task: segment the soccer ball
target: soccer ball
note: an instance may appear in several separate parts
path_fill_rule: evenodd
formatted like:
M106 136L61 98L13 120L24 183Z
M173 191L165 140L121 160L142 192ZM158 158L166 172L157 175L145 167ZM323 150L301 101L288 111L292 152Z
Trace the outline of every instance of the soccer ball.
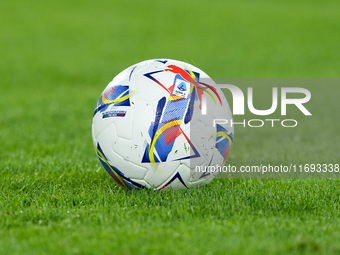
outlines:
M215 125L214 119L231 119L231 113L228 103L220 89L216 85L211 78L201 70L187 63L169 59L155 59L141 62L130 67L121 72L109 83L100 96L94 112L92 127L92 136L97 155L104 168L117 183L128 188L151 188L157 190L168 188L179 189L192 187L209 183L218 173L217 168L211 166L223 166L229 154L233 140L233 128L229 125ZM206 114L202 114L202 108L205 108Z

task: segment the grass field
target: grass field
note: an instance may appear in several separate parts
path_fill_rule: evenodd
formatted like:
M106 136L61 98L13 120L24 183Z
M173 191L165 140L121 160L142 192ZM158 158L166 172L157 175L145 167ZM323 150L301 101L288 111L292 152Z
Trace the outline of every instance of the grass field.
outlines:
M0 254L340 254L340 183L338 179L217 179L207 186L199 189L162 192L125 190L117 186L101 167L95 154L91 138L91 125L93 110L100 94L108 82L120 71L133 64L146 59L165 57L189 62L206 71L211 77L232 78L287 77L332 78L339 77L340 64L339 1L271 1L267 0L215 1L61 1L52 2L2 0L0 7ZM340 129L338 98L340 89L316 83L311 85L312 100L307 106L314 115L310 118L304 117L297 111L294 116L302 119L301 124L293 130L263 128L259 129L237 128L235 134L235 144L229 160L230 164L239 166L245 163L289 164L294 163L339 163Z

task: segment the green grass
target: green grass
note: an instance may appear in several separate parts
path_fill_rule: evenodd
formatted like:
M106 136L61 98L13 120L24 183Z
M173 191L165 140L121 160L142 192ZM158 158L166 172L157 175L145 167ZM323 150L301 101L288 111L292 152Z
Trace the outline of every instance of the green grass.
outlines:
M62 175L54 174L34 174L30 176L17 175L14 182L13 177L4 180L10 184L4 190L8 204L2 216L1 245L0 251L3 255L10 250L11 254L31 251L35 254L50 253L109 254L113 253L136 254L164 254L187 253L201 254L280 253L306 253L319 252L328 254L340 252L340 247L338 243L340 222L338 218L339 202L339 182L325 179L308 181L294 180L251 180L245 181L240 179L224 180L219 179L205 188L186 191L155 193L151 191L125 191L114 185L105 173L98 174L94 171L84 171L80 174L76 169Z
M98 98L105 86L118 72L135 63L147 59L165 57L189 62L196 65L213 77L339 77L340 66L338 1L214 1L61 1L50 3L35 1L4 1L0 5L0 254L268 254L340 254L340 213L339 209L340 184L338 179L216 179L206 187L175 192L127 191L117 186L105 171L101 168L93 147L90 131L93 111ZM307 118L291 108L292 116L302 121L296 129L270 128L236 128L234 148L228 162L233 165L270 163L274 164L339 163L339 122L338 87L324 85L324 80L313 84L299 86L310 89L313 99L306 105L313 115ZM269 94L265 86L254 92ZM260 108L265 102L255 102ZM246 118L253 118L247 113Z

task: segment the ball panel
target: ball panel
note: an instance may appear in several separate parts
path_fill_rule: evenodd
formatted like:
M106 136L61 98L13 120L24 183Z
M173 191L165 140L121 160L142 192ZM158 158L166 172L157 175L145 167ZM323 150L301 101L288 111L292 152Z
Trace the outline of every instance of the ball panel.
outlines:
M107 162L110 166L114 166L121 174L128 178L140 179L140 180L144 179L145 175L147 171L147 168L129 161L129 158L123 156L118 154L113 148L121 138L118 138L116 132L116 128L114 123L112 123L100 133L96 139L97 143L96 146L101 148L102 154L105 158Z

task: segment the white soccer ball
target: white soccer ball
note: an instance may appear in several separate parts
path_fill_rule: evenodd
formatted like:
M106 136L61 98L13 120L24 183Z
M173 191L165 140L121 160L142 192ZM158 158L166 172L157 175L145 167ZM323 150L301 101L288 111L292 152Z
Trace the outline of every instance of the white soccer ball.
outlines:
M231 113L228 103L220 89L216 88L216 84L201 70L187 63L168 59L157 59L140 62L126 69L117 75L107 86L99 98L93 117L92 130L92 136L97 155L104 168L117 183L127 188L150 188L159 190L170 187L174 189L188 188L209 183L217 174L217 165L223 166L229 154L233 140L233 128L228 125L214 125L214 119L231 119ZM201 114L202 106L206 109L207 115Z

